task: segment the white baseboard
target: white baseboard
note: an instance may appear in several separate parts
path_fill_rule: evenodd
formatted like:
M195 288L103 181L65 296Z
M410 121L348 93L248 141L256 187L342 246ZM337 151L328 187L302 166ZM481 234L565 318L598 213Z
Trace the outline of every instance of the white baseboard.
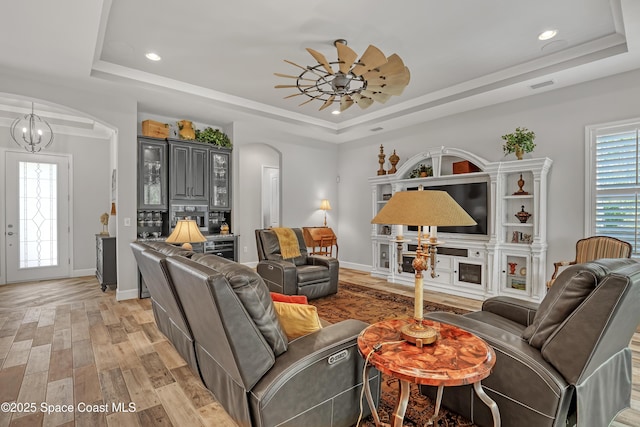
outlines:
M119 301L133 299L137 299L139 296L139 292L137 288L135 289L130 289L122 291L123 290L117 289L116 290L116 300Z
M95 272L96 272L95 268L91 268L89 269L73 270L71 273L71 277L76 277L91 276L95 276Z
M355 263L345 262L340 261L340 267L342 267L356 270L366 272L368 272L372 270L372 266Z

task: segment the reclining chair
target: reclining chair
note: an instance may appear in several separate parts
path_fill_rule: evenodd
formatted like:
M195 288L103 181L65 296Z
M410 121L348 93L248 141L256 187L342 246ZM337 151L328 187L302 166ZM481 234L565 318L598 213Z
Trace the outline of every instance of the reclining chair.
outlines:
M308 255L307 249L301 228L292 228L298 241L300 256L288 259L283 258L279 240L273 229L255 230L258 258L257 272L264 280L271 291L288 295L305 295L309 300L337 293L338 283L339 263L337 259L325 256L315 255Z
M195 339L197 357L204 383L233 419L241 427L329 427L352 427L358 418L364 360L359 354L356 342L358 335L368 324L351 318L289 341L285 336L266 285L253 269L215 255L196 254L191 257L167 257L167 269L173 279L178 296L183 305ZM380 376L375 370L369 380L375 403L379 400ZM369 414L368 405L364 404L364 415Z
M632 354L629 345L640 320L640 263L631 259L603 259L584 264L573 265L564 270L539 305L514 298L501 296L487 299L483 304L481 311L461 315L439 312L426 315L428 319L455 325L471 332L484 339L496 351L496 362L492 374L482 381L484 390L498 405L503 426L563 427L577 424L581 427L600 427L609 425L618 412L629 407L632 381ZM490 410L474 394L470 386L444 388L442 404L482 426L493 425ZM436 388L422 386L421 390L428 395L435 396Z
M166 269L166 257L172 255L191 256L193 252L162 242L148 242L144 243L132 242L130 245L134 254L141 275L149 290L154 318L159 330L165 335L195 374L200 375L196 359L193 335L187 320L181 303L177 298L174 285Z

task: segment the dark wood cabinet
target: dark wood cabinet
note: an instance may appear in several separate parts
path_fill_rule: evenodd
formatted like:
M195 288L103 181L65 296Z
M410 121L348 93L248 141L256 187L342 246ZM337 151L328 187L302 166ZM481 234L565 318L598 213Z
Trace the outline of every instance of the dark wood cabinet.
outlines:
M231 150L224 148L210 148L210 162L209 187L210 191L209 200L209 208L213 211L223 211L231 209Z
M166 211L168 208L168 152L166 140L138 137L138 209L147 210L161 210Z
M117 284L116 242L116 237L100 235L96 235L96 276L101 286L102 291L106 290L107 285L112 285Z
M170 200L200 201L209 202L209 147L205 144L194 142L190 142L186 143L182 142L169 141L170 151Z

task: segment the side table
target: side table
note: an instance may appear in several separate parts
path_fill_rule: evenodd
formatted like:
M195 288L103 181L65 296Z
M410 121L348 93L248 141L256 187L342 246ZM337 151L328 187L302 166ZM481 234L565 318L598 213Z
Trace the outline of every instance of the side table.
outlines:
M400 330L402 326L416 321L412 319L390 319L370 325L360 333L357 342L360 353L368 362L368 366L372 366L384 373L398 379L400 383L399 399L392 418L392 427L401 427L408 402L411 383L434 386L438 387L434 413L427 424L432 425L439 413L444 387L472 384L477 395L491 410L495 427L500 427L500 416L498 406L482 389L481 380L489 376L495 361L495 352L486 342L473 334L455 326L429 320L423 320L424 324L435 328L438 332L438 340L432 344L419 348L412 344L402 341L400 337ZM376 425L382 426L374 406L367 380L365 379L365 391Z

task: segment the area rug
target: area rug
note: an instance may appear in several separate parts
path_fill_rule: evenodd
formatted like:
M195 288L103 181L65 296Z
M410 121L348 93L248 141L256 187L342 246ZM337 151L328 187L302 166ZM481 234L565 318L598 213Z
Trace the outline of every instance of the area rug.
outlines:
M401 317L413 317L413 298L373 289L341 280L338 293L330 296L310 301L310 303L317 307L319 316L332 324L346 319L358 319L371 324L385 319ZM423 427L435 410L433 400L421 394L416 385L412 385L409 403L405 414L404 427ZM381 397L377 412L381 422L389 423L395 404L398 399L398 381L384 374L381 390ZM467 426L476 426L472 422L441 407L439 416L434 425L442 427ZM463 314L469 311L435 303L424 301L424 312L445 311ZM374 419L370 416L362 421L359 427L374 427Z

